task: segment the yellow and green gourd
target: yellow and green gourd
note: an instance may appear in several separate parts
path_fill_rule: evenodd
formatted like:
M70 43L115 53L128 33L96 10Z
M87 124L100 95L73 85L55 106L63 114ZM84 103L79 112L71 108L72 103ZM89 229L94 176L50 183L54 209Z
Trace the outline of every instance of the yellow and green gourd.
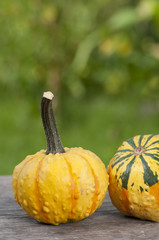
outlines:
M53 94L50 92L45 92L42 98L41 105L41 114L47 141L47 150L42 150L33 155L28 156L19 164L15 168L13 173L12 182L15 197L17 201L29 216L40 222L48 223L56 225L72 221L79 221L89 216L98 208L99 208L105 196L108 185L108 175L106 171L105 166L101 160L93 153L80 147L70 148L63 148L54 118L52 107L52 102Z
M129 139L122 144L118 149L116 153L110 162L108 167L109 181L109 193L113 204L125 215L137 217L141 219L150 220L159 222L159 135L140 135Z

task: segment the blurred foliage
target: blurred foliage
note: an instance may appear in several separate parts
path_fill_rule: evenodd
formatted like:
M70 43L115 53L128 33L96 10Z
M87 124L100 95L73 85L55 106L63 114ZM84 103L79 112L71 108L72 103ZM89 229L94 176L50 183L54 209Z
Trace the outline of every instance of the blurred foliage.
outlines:
M108 0L91 1L77 0L68 0L66 4L62 0L54 1L48 0L44 1L38 0L31 1L17 0L12 1L6 0L0 2L0 28L1 32L0 39L0 87L1 101L0 106L1 112L0 119L1 137L0 135L1 145L0 158L5 160L0 162L0 174L11 173L15 164L23 159L26 154L35 152L46 146L39 113L39 101L43 91L50 89L54 92L56 97L54 106L57 111L59 125L64 145L76 146L76 144L92 150L102 157L103 161L107 164L115 150L124 138L146 131L157 131L158 104L159 83L159 0L119 0L115 2ZM144 117L147 112L146 121ZM9 159L11 154L13 159Z

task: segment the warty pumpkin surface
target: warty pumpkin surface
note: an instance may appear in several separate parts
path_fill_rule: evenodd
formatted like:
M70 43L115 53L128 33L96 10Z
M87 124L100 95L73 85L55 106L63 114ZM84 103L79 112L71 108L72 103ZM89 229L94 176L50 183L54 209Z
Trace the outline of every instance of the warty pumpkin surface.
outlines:
M59 134L57 130L52 108L52 102L53 94L50 92L46 92L43 96L41 104L41 113L46 136L47 142L47 150L42 150L33 155L28 156L19 164L14 169L12 180L14 195L17 201L29 216L40 222L48 223L56 225L72 221L79 221L89 216L98 208L99 208L105 196L108 185L108 175L106 171L105 166L103 163L95 154L88 150L83 149L79 147L71 148L63 148L61 143Z
M159 222L159 135L139 135L129 139L123 142L110 162L108 167L109 181L109 193L113 204L125 215L137 217L141 219L150 220Z

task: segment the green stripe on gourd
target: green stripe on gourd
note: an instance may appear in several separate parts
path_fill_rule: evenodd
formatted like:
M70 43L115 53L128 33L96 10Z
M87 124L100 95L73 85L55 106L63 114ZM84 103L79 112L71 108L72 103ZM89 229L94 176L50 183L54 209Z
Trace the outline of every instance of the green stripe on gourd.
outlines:
M126 168L126 169L125 173L124 171L121 177L122 181L122 187L126 189L127 189L128 182L131 171L132 165L134 164L136 156L133 157L133 158L128 164Z
M140 157L140 158L142 162L144 170L144 183L150 187L158 182L158 175L156 174L154 175L150 167L149 167L147 162L141 154Z

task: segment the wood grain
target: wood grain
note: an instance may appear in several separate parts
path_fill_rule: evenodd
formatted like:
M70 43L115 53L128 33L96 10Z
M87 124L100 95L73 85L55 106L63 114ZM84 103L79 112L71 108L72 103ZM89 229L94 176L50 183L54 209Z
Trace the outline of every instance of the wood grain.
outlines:
M79 222L63 224L56 226L38 223L36 220L30 218L26 214L16 202L13 196L11 181L11 176L0 176L0 240L12 240L16 239L23 240L51 240L49 239L58 240L69 240L76 239L83 240L94 239L107 240L122 239L126 240L133 239L133 240L140 239L148 240L155 239L159 239L159 232L158 234L159 223L152 222L148 221L143 221L138 219L126 217L119 213L112 204L108 195L108 193L100 209L99 209L91 216L86 219Z

